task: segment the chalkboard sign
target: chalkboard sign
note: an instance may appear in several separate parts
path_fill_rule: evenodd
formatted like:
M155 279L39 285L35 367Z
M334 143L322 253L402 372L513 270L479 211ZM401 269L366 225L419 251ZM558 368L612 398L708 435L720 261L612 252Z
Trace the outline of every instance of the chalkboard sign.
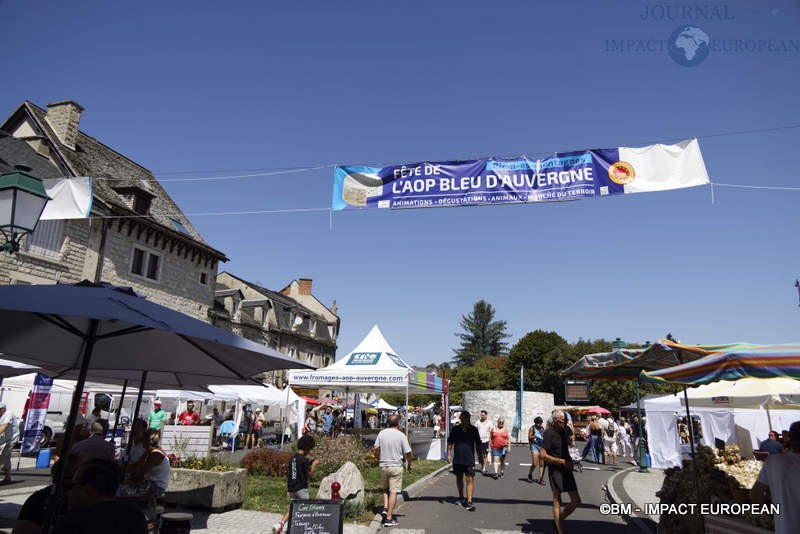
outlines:
M310 500L295 500L291 502L288 530L288 534L343 534L343 512L342 501L312 499Z

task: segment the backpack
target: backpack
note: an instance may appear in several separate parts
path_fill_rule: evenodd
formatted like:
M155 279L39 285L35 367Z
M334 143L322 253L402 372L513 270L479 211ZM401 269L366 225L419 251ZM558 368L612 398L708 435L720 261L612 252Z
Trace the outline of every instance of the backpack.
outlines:
M606 433L607 437L612 438L614 437L616 428L613 422L609 422L609 423L606 429Z

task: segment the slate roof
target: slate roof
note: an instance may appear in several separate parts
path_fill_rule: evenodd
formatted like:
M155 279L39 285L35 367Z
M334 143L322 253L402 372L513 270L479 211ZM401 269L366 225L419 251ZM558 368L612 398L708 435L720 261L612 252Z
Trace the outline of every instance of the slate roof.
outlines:
M149 213L149 220L158 223L159 229L173 237L189 241L209 254L227 262L225 255L207 244L150 171L92 137L79 130L74 151L63 145L45 119L47 111L26 100L7 122L11 122L19 118L19 114L23 109L33 118L36 124L31 125L40 135L44 135L57 149L55 157L60 157L72 172L74 176L90 176L92 180L94 198L93 209L103 206L112 214L138 216L130 207L126 198L115 190L122 188L138 188L153 195ZM175 227L169 218L174 218L186 228L188 235Z
M31 174L43 179L64 177L64 173L48 159L40 155L25 141L16 138L4 132L0 131L0 174L2 174L15 171L15 165L20 164L27 165L32 168Z
M292 311L317 320L314 340L320 342L335 345L328 329L328 322L324 317L304 306L292 298L254 283L242 279L229 273L225 273L233 278L241 282L261 294L266 298L272 301L277 323L280 330L290 331L296 334L302 334L308 331L308 319L304 319L303 328L296 331L292 331L291 316ZM224 285L218 282L218 286L225 287Z

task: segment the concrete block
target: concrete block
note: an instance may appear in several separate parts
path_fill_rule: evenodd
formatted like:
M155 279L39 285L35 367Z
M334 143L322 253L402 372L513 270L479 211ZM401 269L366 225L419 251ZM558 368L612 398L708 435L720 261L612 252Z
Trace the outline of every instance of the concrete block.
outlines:
M223 472L216 472L177 468L171 468L169 483L164 499L165 503L208 509L215 513L241 506L245 498L247 481L247 472L244 468Z

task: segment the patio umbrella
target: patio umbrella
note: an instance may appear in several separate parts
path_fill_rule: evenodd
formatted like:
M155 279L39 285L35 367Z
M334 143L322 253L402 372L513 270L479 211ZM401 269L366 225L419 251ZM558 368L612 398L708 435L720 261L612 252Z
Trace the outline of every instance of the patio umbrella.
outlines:
M610 413L610 411L602 407L598 406L593 406L587 410L588 415L589 414L599 414L601 415Z
M9 359L31 364L80 370L63 445L64 453L69 449L80 399L89 368L106 370L147 372L152 371L187 373L204 377L211 383L245 380L259 373L280 369L310 367L266 347L137 296L131 289L84 282L76 285L21 285L0 287L0 351Z
M687 385L698 385L723 380L736 380L747 377L760 378L771 378L780 377L800 379L800 343L768 345L757 346L753 345L736 347L670 368L658 371L642 373L642 379L653 382Z
M2 383L2 379L41 371L42 369L38 367L15 361L0 359L0 384Z
M322 404L319 400L303 395L300 396L305 400L307 404L314 406L319 406Z

